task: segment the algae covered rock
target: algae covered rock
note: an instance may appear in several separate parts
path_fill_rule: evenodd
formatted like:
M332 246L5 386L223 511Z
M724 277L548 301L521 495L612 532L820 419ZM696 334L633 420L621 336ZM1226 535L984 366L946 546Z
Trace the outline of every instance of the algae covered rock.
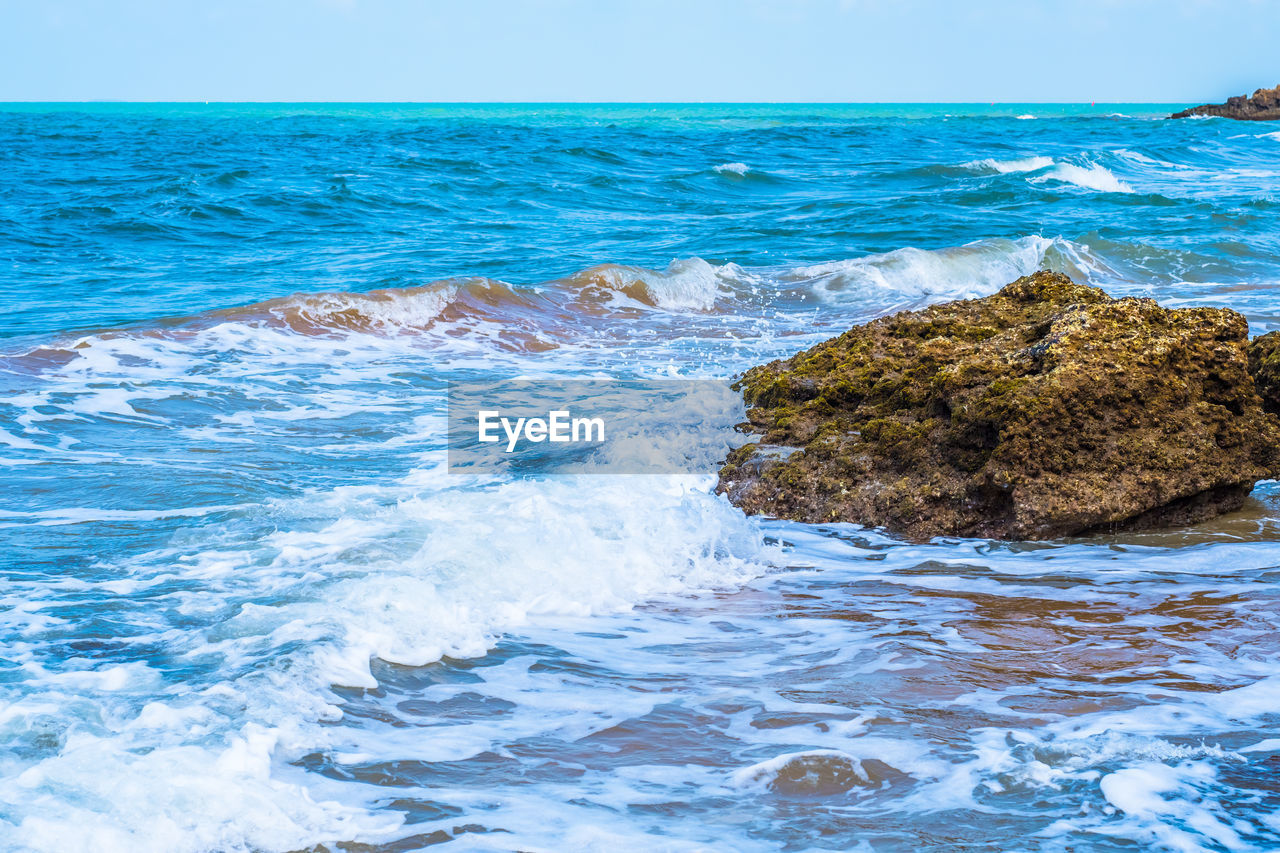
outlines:
M1261 398L1264 410L1270 413L1280 415L1280 332L1272 332L1254 339L1250 342L1248 350L1249 370L1253 377L1256 389Z
M882 527L916 538L946 535L1023 539L1189 523L1240 507L1255 482L1280 472L1280 420L1264 411L1248 369L1247 321L1235 311L1207 308L1166 309L1149 299L1116 299L1059 274L1042 272L1019 279L988 298L955 302L881 318L784 360L753 368L740 380L751 427L762 438L735 451L721 472L719 490L747 511L809 522L847 521Z

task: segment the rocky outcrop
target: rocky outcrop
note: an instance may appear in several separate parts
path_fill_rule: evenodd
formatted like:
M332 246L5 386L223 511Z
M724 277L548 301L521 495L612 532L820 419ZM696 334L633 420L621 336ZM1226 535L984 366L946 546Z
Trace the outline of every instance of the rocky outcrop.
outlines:
M1264 410L1270 413L1280 415L1280 332L1272 332L1251 340L1248 349L1249 370L1253 377L1256 390L1261 398Z
M955 302L878 319L794 356L749 370L736 386L745 394L751 429L760 439L735 450L720 473L719 489L744 510L808 522L846 521L881 527L918 539L941 535L1027 539L1190 523L1240 507L1256 481L1280 473L1280 419L1264 411L1248 369L1247 321L1235 311L1209 308L1165 309L1151 299L1117 299L1055 273L1042 272L1019 279L988 298Z
M1280 120L1280 86L1270 89L1257 89L1252 96L1238 96L1229 98L1225 104L1206 104L1181 111L1169 117L1177 119L1198 115L1223 117L1242 120Z

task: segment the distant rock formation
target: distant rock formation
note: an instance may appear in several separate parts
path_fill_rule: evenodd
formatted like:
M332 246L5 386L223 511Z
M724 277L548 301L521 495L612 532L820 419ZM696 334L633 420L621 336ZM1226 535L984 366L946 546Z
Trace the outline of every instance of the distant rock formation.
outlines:
M1280 86L1269 89L1257 89L1252 96L1238 96L1229 98L1225 104L1209 104L1190 108L1169 116L1175 119L1198 115L1223 117L1241 120L1280 120Z
M1265 408L1254 382L1272 406L1280 383L1280 332L1250 347L1246 318L1226 308L1163 308L1151 299L1116 299L1057 273L1041 272L1017 280L990 297L958 301L881 318L784 360L749 369L741 381L751 427L761 438L734 451L720 474L719 490L747 511L814 523L841 521L877 526L917 539L943 535L1031 539L1192 523L1240 507L1256 481L1280 475L1280 419ZM1260 374L1250 375L1250 355Z

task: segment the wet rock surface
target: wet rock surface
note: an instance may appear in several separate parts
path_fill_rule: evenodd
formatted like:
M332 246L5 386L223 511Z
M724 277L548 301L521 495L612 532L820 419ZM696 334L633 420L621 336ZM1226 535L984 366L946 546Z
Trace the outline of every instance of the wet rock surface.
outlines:
M1254 339L1250 343L1248 349L1249 370L1253 377L1256 389L1261 398L1264 410L1270 413L1280 415L1280 332L1272 332Z
M1229 98L1225 104L1209 104L1193 107L1171 115L1171 118L1185 118L1198 115L1205 116L1217 116L1243 120L1280 120L1280 86L1269 89L1258 88L1251 96L1237 96Z
M1249 368L1250 360L1270 366L1280 404L1280 333L1249 344L1246 319L1232 310L1207 308L1165 309L1150 299L1117 299L1055 273L1042 272L1019 279L988 298L955 302L881 318L789 358L753 368L739 382L758 441L735 450L720 474L719 490L747 511L815 523L844 521L884 527L912 538L952 535L1015 539L1051 538L1092 532L1189 524L1240 507L1255 483L1280 471L1280 419L1265 410Z

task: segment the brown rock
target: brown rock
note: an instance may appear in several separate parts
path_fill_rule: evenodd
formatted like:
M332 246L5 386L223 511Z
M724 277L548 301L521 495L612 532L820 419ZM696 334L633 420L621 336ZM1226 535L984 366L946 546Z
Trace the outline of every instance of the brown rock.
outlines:
M1254 339L1250 342L1248 350L1249 370L1253 377L1256 389L1261 398L1264 410L1270 413L1280 415L1280 332L1272 332Z
M950 303L879 319L791 357L749 370L740 381L752 429L763 438L734 452L720 474L719 490L745 510L809 522L849 521L886 528L913 538L953 535L1016 539L1047 538L1098 531L1185 524L1238 508L1257 480L1280 473L1280 418L1264 412L1248 368L1246 320L1233 310L1205 308L1167 309L1148 299L1115 299L1056 273L1041 272L1015 281L991 297Z

